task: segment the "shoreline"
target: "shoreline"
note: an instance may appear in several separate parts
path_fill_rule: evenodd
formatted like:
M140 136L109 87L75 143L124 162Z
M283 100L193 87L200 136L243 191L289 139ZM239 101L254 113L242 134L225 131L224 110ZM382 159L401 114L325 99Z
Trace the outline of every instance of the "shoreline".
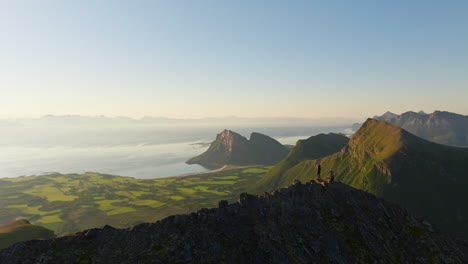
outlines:
M199 172L188 173L176 175L159 178L155 178L157 179L170 178L180 177L191 176L202 174L208 174L222 171L229 167L227 166L229 165L225 165L220 168L212 170L205 171Z
M209 174L224 171L228 170L241 169L253 167L257 166L259 165L253 165L239 166L225 165L222 167L217 169L200 172L188 173L177 175L164 177L158 178L144 179L147 180L163 179L174 178L183 177L194 176L198 175Z
M225 165L217 169L210 170L199 172L186 173L177 175L168 176L152 178L139 178L131 176L118 175L98 172L89 171L77 173L71 173L49 172L45 172L40 174L32 175L25 175L14 177L4 177L0 179L12 179L21 178L36 177L47 176L57 174L63 175L72 174L86 174L93 173L104 175L108 175L112 176L117 177L131 178L139 180L153 180L184 177L192 176L208 174L215 173L223 171L248 168L260 166L262 165L246 165L242 166L230 165Z

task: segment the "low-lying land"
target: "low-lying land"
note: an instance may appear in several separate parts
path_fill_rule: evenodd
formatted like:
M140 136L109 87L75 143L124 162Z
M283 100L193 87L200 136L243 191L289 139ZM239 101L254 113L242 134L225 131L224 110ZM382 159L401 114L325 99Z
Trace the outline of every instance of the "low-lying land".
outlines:
M0 249L5 248L17 242L35 239L45 239L54 238L55 236L54 232L41 226L32 225L30 222L24 219L18 219L5 224L0 226Z
M157 179L139 179L95 173L75 174L53 174L38 176L0 179L0 220L6 222L19 217L26 218L35 224L54 230L58 236L108 224L117 227L127 227L144 222L152 222L174 214L186 213L204 207L213 207L221 199L231 201L236 200L239 194L245 190L250 183L257 180L272 168L264 166L257 167L232 169L206 174Z

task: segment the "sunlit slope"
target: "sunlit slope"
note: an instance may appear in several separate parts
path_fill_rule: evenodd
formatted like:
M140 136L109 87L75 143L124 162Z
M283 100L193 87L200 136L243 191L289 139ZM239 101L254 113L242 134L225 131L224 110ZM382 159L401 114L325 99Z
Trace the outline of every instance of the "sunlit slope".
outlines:
M288 170L305 160L308 160L321 158L337 152L347 144L349 140L345 135L330 133L328 134L321 134L307 138L309 139L300 140L298 141L287 157L274 166L270 172L261 179L259 183L253 186L250 191L255 192L262 192L267 189L270 190L281 186L285 186L291 183L294 177L289 177L285 175Z
M47 239L55 237L54 232L41 226L33 225L27 220L22 219L10 222L4 225L0 226L0 249L8 246L18 242L35 239Z
M251 181L256 181L270 169L270 167L257 167L234 169L214 173L159 179L139 179L94 173L76 174L54 174L39 176L0 179L0 219L14 219L19 216L26 217L33 223L54 230L58 235L62 235L108 224L117 227L127 227L144 222L152 222L170 215L185 213L204 207L214 206L221 199L232 201L249 186Z
M322 166L322 178L331 170L335 172L336 180L375 194L386 199L397 202L420 216L427 217L439 226L455 234L461 234L466 237L468 236L468 225L466 219L468 212L468 194L465 190L468 183L468 149L452 147L436 144L417 137L400 128L384 122L368 119L361 128L352 138L347 147L343 148L340 152L318 160ZM315 160L306 160L286 171L278 182L275 187L288 185L294 178L306 181L316 177ZM270 186L264 184L261 188L268 190Z

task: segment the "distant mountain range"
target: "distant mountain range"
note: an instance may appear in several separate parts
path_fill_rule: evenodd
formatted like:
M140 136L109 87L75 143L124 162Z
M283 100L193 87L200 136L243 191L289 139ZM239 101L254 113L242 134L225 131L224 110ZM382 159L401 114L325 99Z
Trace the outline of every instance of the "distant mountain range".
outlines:
M275 164L284 158L288 154L289 150L276 140L268 136L258 133L252 133L249 140L237 133L229 130L225 130L218 134L216 139L204 153L187 161L188 164L197 164L209 166L217 166L230 164L233 165L250 165L254 164L271 165Z
M0 226L0 249L5 248L15 243L29 240L38 239L45 239L54 238L55 236L54 232L41 226L31 224L28 220L24 219L15 220L8 223Z
M354 135L345 148L334 154L318 160L322 165L322 176L333 170L337 180L387 199L396 202L420 216L426 217L443 229L454 234L468 238L468 193L465 188L468 184L468 148L460 148L441 145L424 140L396 126L369 118ZM281 167L284 163L280 162L255 186L255 190L268 190L287 185L295 178L305 181L316 177L315 160L307 159L304 155L305 160L286 170ZM283 172L274 173L279 170Z
M250 195L246 193L241 194L238 202L230 204L226 201L220 201L217 208L199 210L190 214L171 216L155 223L141 224L128 229L115 229L109 226L88 230L52 240L22 242L0 251L0 260L1 264L58 263L138 263L142 264L149 263L413 263L417 264L436 263L468 263L468 250L466 242L453 239L434 230L431 224L408 213L396 205L377 198L373 195L350 187L340 183L305 183L295 182L292 186L259 196Z
M427 114L421 111L419 112L414 112L411 111L398 115L388 112L381 116L375 116L374 119L387 122L396 126L400 127L417 136L439 144L455 146L468 147L468 116L442 111L436 111L430 114Z
M139 119L121 116L116 117L98 116L68 115L47 115L39 118L0 119L0 127L5 126L42 125L67 125L72 126L89 125L94 124L99 126L130 125L138 125L165 126L173 127L174 126L192 126L194 125L208 127L206 126L217 127L235 127L239 126L256 127L272 126L283 127L293 126L306 127L310 126L319 127L344 127L348 124L359 120L355 118L332 117L328 118L305 118L283 117L241 117L233 116L217 117L195 118L182 118L152 117L146 116Z

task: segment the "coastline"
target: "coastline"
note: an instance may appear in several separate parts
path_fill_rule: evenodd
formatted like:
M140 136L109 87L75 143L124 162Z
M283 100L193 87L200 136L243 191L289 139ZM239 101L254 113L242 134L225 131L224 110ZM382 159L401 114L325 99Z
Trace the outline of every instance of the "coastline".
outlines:
M165 177L162 178L169 178L180 177L191 176L203 174L208 174L218 172L225 170L225 169L229 166L225 165L220 168L212 170L205 171L199 172L188 173L176 175Z
M240 169L254 167L259 165L236 166L229 165L225 165L222 167L217 169L200 172L188 173L177 175L158 178L143 179L146 180L165 179L171 178L175 178L200 175L206 174L209 174L223 171L236 169Z

